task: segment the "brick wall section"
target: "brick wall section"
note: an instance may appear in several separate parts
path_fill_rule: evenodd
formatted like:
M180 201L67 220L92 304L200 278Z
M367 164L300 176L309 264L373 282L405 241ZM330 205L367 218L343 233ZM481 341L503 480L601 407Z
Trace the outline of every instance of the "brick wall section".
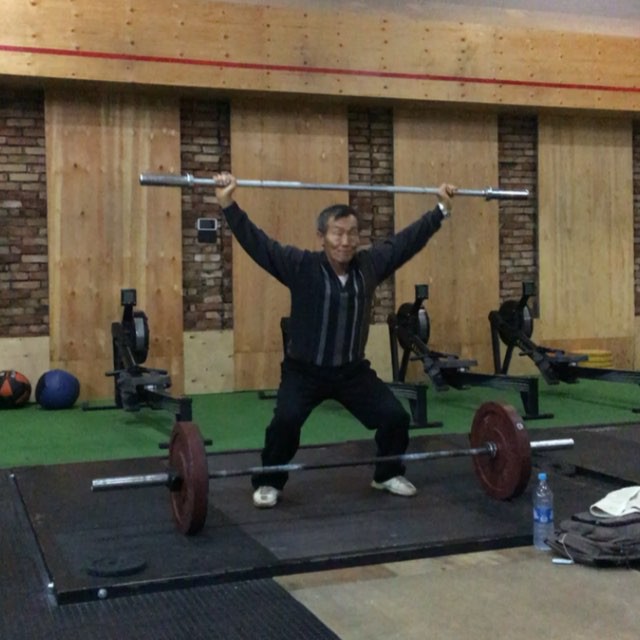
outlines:
M222 214L215 198L213 186L182 190L184 328L188 331L227 329L233 325L231 264L232 260L231 235L227 225L221 224L217 240L213 245L197 242L196 222L199 217L213 217L222 223ZM188 172L201 177L211 177L212 173L230 169L230 111L228 102L197 99L184 99L181 103L181 157L182 173Z
M48 301L48 252L47 241L45 137L44 122L44 98L41 92L0 88L0 337L41 336L49 334Z
M197 217L222 217L211 188L199 187L193 190L184 189L182 197L183 229L183 253L184 321L185 330L192 331L231 328L233 324L231 264L232 260L230 231L224 224L216 244L204 245L197 242L195 227ZM182 171L204 176L230 167L229 105L225 102L215 102L198 99L184 99L181 104L181 155ZM393 146L392 113L389 109L351 108L349 112L349 179L351 183L374 184L393 184ZM393 233L393 195L384 193L350 192L350 203L361 215L360 223L363 245L382 239ZM378 288L372 315L372 322L386 322L387 315L394 309L393 283L390 279ZM308 176L308 181L315 181L313 176Z
M537 290L539 276L538 271L538 258L537 151L537 120L536 116L501 115L498 120L499 187L504 190L529 189L531 197L520 200L499 200L500 284L500 300L519 299L522 293L522 282L527 281L534 282ZM530 299L529 306L534 316L538 316L537 297Z
M632 154L633 152L633 189L634 233L634 279L635 301L635 316L640 315L640 119L633 122Z
M348 114L349 162L349 182L353 184L366 184L381 185L394 183L393 164L393 113L391 109L381 108L351 107ZM349 192L351 205L358 211L362 244L367 245L390 236L394 231L394 197L390 192ZM376 291L371 320L375 323L385 323L389 313L394 312L394 292L393 279L391 278L381 284Z

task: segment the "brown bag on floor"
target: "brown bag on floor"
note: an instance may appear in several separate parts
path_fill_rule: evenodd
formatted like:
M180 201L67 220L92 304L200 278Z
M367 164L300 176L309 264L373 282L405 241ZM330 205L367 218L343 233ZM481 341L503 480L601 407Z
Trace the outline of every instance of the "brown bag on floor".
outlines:
M617 517L599 518L588 512L581 512L561 522L552 539L547 540L547 544L559 555L570 559L578 563L596 566L631 566L640 564L640 512Z

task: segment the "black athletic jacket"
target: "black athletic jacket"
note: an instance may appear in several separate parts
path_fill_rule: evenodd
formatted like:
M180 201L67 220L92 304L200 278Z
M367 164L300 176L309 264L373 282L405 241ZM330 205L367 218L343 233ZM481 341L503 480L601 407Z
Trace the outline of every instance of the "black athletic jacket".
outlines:
M291 304L287 356L298 361L322 367L335 367L363 360L368 335L371 306L375 287L421 250L433 234L440 228L443 216L438 206L392 237L369 248L358 251L351 262L347 281L344 287L326 258L324 251L311 251L281 244L271 238L251 221L246 213L235 202L223 211L232 232L240 244L254 261L291 290Z

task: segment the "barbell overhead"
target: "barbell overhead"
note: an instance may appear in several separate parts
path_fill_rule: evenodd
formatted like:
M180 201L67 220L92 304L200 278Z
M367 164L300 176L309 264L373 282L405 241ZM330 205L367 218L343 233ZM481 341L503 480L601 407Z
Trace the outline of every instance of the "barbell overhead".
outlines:
M477 478L486 493L496 499L504 500L516 497L526 489L531 473L531 451L555 450L574 447L574 440L570 438L530 442L527 431L521 418L513 407L494 402L486 402L476 412L471 427L470 448L409 453L391 456L365 458L345 461L314 463L293 463L270 466L259 466L237 469L209 470L202 436L196 424L191 422L176 422L170 440L168 470L161 473L96 479L92 481L92 491L99 491L164 486L170 490L171 509L178 530L186 534L194 534L201 530L206 520L208 505L209 480L266 473L329 469L356 466L366 466L388 461L409 462L457 457L472 457Z
M424 187L389 185L347 184L271 180L237 179L237 185L244 187L340 191L359 191L418 194L438 194L439 187ZM188 173L183 175L142 173L139 178L140 184L144 186L161 186L189 188L199 186L223 186L213 178L206 178L196 177ZM529 190L504 190L488 187L484 189L467 189L461 188L456 191L456 196L483 197L487 200L502 199L518 199L529 198Z

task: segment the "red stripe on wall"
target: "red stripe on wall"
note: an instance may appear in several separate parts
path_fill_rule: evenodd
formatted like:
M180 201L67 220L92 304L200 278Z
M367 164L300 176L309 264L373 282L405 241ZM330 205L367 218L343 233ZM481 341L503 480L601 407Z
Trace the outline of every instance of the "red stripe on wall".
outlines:
M318 67L212 60L189 58L181 58L94 51L82 51L54 48L6 45L0 44L0 51L15 53L27 53L39 55L48 55L139 62L144 62L198 66L208 66L222 68L255 70L273 72L355 76L392 79L449 82L469 84L483 84L573 90L601 91L631 93L640 93L640 87L540 81L429 74L322 67Z

